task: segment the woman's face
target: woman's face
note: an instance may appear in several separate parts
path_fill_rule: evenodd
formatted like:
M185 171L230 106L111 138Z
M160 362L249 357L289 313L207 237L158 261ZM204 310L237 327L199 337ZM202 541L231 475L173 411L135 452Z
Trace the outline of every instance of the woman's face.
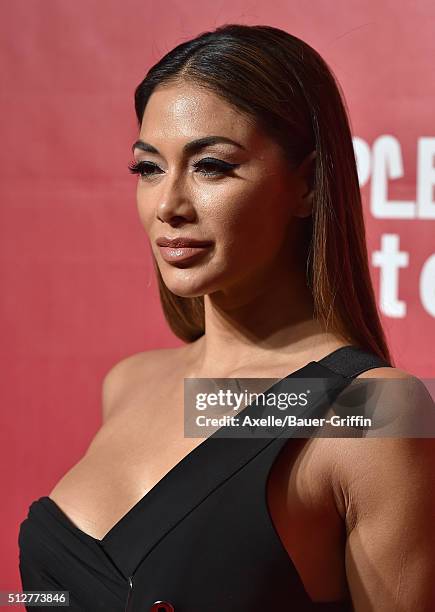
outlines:
M145 109L138 142L134 146L134 157L139 173L137 188L137 202L140 218L150 240L151 248L166 286L176 295L190 297L221 291L229 295L240 287L258 283L283 269L283 246L290 236L296 237L297 218L309 214L304 196L308 186L298 170L292 172L279 146L259 129L251 119L214 94L192 84L184 83L156 88ZM201 247L160 246L155 242L159 239L191 239L209 243ZM217 141L199 143L195 148L194 141L215 136Z

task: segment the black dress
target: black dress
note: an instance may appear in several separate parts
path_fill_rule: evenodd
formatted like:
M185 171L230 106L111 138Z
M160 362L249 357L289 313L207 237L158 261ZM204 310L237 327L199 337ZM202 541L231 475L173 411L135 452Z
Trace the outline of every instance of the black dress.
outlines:
M69 590L70 606L50 608L92 612L170 612L351 612L351 600L319 603L312 602L274 526L267 506L266 489L269 472L280 451L293 441L287 436L245 438L221 437L215 433L206 439L175 466L99 541L80 530L49 497L43 496L31 504L27 518L21 523L19 532L20 570L23 590ZM391 365L374 355L352 345L336 350L321 360L311 362L274 385L273 389L289 378L322 378L328 381L328 391L324 393L318 414L322 414L355 376L369 369ZM241 414L255 414L256 403L242 409Z

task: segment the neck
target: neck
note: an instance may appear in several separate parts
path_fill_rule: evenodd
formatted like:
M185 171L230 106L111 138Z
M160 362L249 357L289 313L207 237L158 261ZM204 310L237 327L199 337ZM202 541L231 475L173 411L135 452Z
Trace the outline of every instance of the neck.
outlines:
M318 359L339 346L349 343L337 333L327 332L314 316L313 298L307 285L302 265L289 270L288 260L281 270L278 265L273 267L273 274L268 270L256 271L256 277L237 282L237 286L204 296L205 318L205 335L189 346L192 359L191 364L196 376L231 376L237 373L272 370L291 371L312 360Z

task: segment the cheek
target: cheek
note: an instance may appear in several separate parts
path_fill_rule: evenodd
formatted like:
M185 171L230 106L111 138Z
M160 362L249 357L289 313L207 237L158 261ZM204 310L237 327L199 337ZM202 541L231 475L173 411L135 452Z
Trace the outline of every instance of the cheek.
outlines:
M220 217L217 224L222 228L219 232L223 245L233 252L243 253L248 250L251 258L253 253L257 253L259 257L277 251L284 240L291 215L292 203L290 194L283 189L268 183L261 186L257 185L248 190L245 188L234 193L216 217Z
M288 185L283 186L278 177L272 181L269 176L268 180L215 185L189 193L197 212L197 222L202 230L198 233L215 240L217 248L216 254L218 263L222 264L229 260L245 261L248 257L250 261L260 261L271 257L278 251L285 237L292 210L292 196ZM147 234L151 233L156 220L155 202L151 193L146 193L138 180L136 195L137 209L141 224Z

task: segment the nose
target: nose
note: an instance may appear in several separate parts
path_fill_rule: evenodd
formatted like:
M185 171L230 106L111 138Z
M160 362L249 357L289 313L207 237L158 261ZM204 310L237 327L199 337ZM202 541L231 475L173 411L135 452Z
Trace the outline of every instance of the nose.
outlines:
M157 219L164 223L168 223L172 225L178 225L184 221L193 221L195 214L195 210L189 197L185 186L182 177L178 176L171 180L167 178L167 182L163 191L160 195L160 199L157 206L156 215Z

